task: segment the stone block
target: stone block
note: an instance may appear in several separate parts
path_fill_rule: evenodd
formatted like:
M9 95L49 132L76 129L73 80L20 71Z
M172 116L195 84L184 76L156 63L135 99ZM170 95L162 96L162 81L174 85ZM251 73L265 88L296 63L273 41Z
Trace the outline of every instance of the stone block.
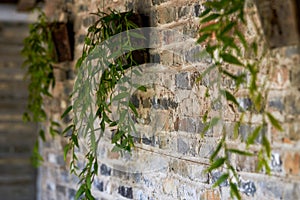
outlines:
M187 199L191 200L194 199L199 199L199 195L200 196L198 192L197 193L196 188L194 185L190 185L187 183L183 183L185 184L180 184L177 189L177 195L182 199Z
M295 115L299 115L300 113L300 96L295 94L289 94L291 95L286 95L285 99L285 103L286 107L285 108L285 112L288 114Z
M175 77L175 81L176 87L180 88L181 89L190 89L192 88L189 75L188 72L182 72L184 73L176 74Z
M181 7L178 7L178 12L177 10L178 14L178 18L182 18L188 15L191 9L189 6L185 6Z
M184 161L172 160L169 164L169 168L170 172L174 172L174 173L179 175L183 177L187 177L189 175L188 168L188 163Z
M104 164L103 163L100 167L100 174L106 176L110 176L111 174L111 168Z
M299 175L300 167L300 154L298 153L286 152L283 159L283 163L284 169L287 174L295 175Z
M59 199L64 199L66 196L66 188L65 187L60 185L56 185L56 198Z
M178 148L177 151L182 154L184 155L188 153L186 152L188 152L190 148L189 147L189 143L181 138L178 138L177 141Z
M132 187L120 186L119 185L118 192L120 195L129 199L133 199L133 191Z
M208 200L221 200L221 196L218 190L208 190L204 191L201 195L201 198L199 199Z
M219 171L215 171L211 173L210 182L210 184L214 184L223 174L223 173ZM226 180L219 185L221 187L225 187L229 186L229 182L230 181Z
M201 8L199 4L195 4L194 7L194 15L195 17L199 17L201 13L200 7Z
M176 188L177 190L175 182L173 179L167 178L167 179L163 181L163 190L165 194L176 194Z
M158 14L158 23L163 24L165 24L175 21L177 17L177 13L175 12L177 12L175 7L169 6L171 7L166 7L160 8L157 10Z
M68 199L71 200L75 200L75 198L76 190L74 189L68 189Z
M203 173L206 168L202 165L196 164L189 164L188 169L188 176L190 179L192 181L204 183L208 183L208 180L209 178L207 173Z
M283 112L285 108L285 106L283 102L283 99L279 97L275 98L273 98L268 101L268 105L270 108L271 109L274 111L276 111Z
M249 135L254 131L257 126L253 125L252 126L248 124L244 124L240 125L240 126L238 130L239 135L240 135L242 141L246 141ZM258 135L258 136L255 140L256 143L261 143L262 137L264 133L265 135L267 131L267 127L265 127L267 126L263 127Z
M184 132L193 133L201 133L202 129L203 131L204 125L200 117L187 117L180 119L176 119L174 126L175 130L184 131Z
M237 98L237 100L239 104L239 110L240 112L245 111L251 110L253 104L250 98Z
M103 192L105 190L104 187L104 182L97 179L95 179L93 183L96 189L100 191L101 192Z
M246 181L242 179L240 179L239 187L239 191L247 195L248 196L252 196L253 198L257 190L254 182L249 180Z

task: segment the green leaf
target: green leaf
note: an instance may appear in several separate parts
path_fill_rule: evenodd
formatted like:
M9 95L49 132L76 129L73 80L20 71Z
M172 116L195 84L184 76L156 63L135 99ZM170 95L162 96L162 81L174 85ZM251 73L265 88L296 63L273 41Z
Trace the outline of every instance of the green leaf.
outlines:
M95 200L95 199L92 195L90 189L89 187L89 189L85 191L85 197L89 200Z
M228 151L235 154L246 156L253 156L253 153L244 151L237 149L227 149L227 151Z
M265 148L268 158L272 157L271 156L271 146L269 140L265 137L267 136L263 135L262 142L262 144Z
M220 34L222 36L223 36L229 31L236 25L236 22L229 22L223 29Z
M78 200L79 198L79 196L80 198L83 193L84 195L85 190L85 186L83 183L77 191L75 195L75 199Z
M58 122L52 121L51 122L52 127L53 126L60 127L60 124Z
M71 138L76 147L79 148L78 140L77 135L73 134L72 134Z
M251 45L252 48L255 55L259 54L258 53L258 46L256 42L253 42Z
M117 125L117 123L118 122L114 121L110 123L109 126L112 127Z
M92 42L90 38L86 37L85 40L85 44L87 45L91 45Z
M262 128L262 125L261 125L257 127L256 127L254 131L253 131L251 135L248 136L247 141L247 145L254 144L254 143L256 139L259 135L260 132Z
M208 130L216 125L217 125L218 121L219 123L220 118L216 117L215 117L212 119L208 122L207 122L205 127L203 128L202 133L205 134L205 132L209 131Z
M73 107L71 106L69 106L64 112L61 116L61 118L63 118L71 111Z
M211 34L207 33L208 34L203 34L198 38L197 43L201 44L202 42L206 40L210 35L211 37Z
M95 174L97 175L98 173L98 163L97 158L94 163L93 169Z
M248 44L245 38L245 37L240 31L236 30L235 32L241 42L244 47L244 48L248 48Z
M202 21L199 22L203 23L211 21L216 19L220 17L221 15L217 13L213 13L208 16L200 20Z
M213 65L209 66L206 70L205 68L204 72L202 72L196 80L196 82L199 82L200 81L208 74L214 69L218 66L216 65Z
M112 149L111 151L114 152L118 152L122 151L122 147L121 149L118 145L115 145Z
M205 1L205 6L209 7L207 8L212 8L218 10L216 11L221 11L219 10L224 9L227 4L224 4L227 2L221 1L207 1L206 3Z
M40 136L44 143L46 141L45 134L44 130L40 130L39 133Z
M218 23L214 23L206 26L200 29L199 33L200 31L200 33L205 32L211 32L216 31L221 27L221 23L219 21Z
M124 132L119 130L117 130L117 131L114 135L112 139L112 143L117 143L121 138L124 134Z
M129 31L129 35L132 37L140 39L145 39L144 35L142 34L140 34L134 31Z
M54 137L56 135L60 134L60 132L58 130L54 129L52 128L54 127L50 127L49 131L50 131L51 136Z
M139 86L137 89L141 91L146 92L147 91L147 87L145 86Z
M225 163L226 159L227 158L222 157L220 158L219 158L211 164L210 165L205 171L207 172L211 172L211 171L220 167Z
M28 122L31 121L29 114L26 112L25 112L22 117L22 119L24 122Z
M224 140L223 141L224 137L218 144L218 147L217 145L216 149L210 157L210 160L213 161L218 154L221 149L221 148L223 144Z
M115 96L114 97L112 100L113 101L118 101L129 96L129 93L127 92L124 92L120 93Z
M70 130L71 129L75 127L75 125L73 124L71 125L70 125L63 130L62 134L64 134Z
M67 144L64 148L64 161L66 161L67 155L71 147L70 144Z
M209 8L208 8L202 12L199 17L201 18L205 16L209 13L210 13L211 9Z
M280 131L284 131L283 130L281 126L280 123L271 113L267 112L266 115L267 113L268 118L273 126L278 130Z
M129 102L129 106L133 112L136 117L138 116L138 112L137 112L136 108L130 100Z
M244 65L234 56L230 54L226 53L221 53L220 56L224 59L222 60L228 63L242 66Z
M212 118L212 119L209 123L212 128L213 126L217 125L218 121L219 123L220 118L216 117Z
M224 175L223 173L213 185L213 187L217 187L218 186L228 179L229 175L229 173L225 173Z
M124 122L125 118L128 113L128 111L126 110L122 110L120 114L120 118L119 119L118 124L122 124Z
M241 198L241 197L238 190L237 185L231 182L230 183L230 191L232 199L234 196L238 199L240 200Z
M232 102L236 105L239 106L239 104L236 99L229 91L225 90L221 90L221 92L225 97L227 101L231 101Z

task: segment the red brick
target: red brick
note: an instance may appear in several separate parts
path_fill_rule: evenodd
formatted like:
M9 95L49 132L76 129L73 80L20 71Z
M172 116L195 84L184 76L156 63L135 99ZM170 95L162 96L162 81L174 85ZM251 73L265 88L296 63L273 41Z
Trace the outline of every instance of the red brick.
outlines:
M287 173L293 175L297 175L299 174L300 164L300 154L298 153L288 153L285 155L284 162L284 168L286 172Z

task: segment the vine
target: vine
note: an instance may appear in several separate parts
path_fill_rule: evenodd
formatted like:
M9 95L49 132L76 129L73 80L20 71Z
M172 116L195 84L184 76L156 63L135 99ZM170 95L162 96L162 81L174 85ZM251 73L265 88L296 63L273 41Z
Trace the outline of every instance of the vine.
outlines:
M200 81L214 70L220 74L219 81L226 79L232 81L231 88L222 89L218 84L219 95L218 99L220 102L222 98L226 99L228 105L232 107L235 111L240 113L234 127L234 138L237 140L239 129L242 125L249 124L253 124L253 115L260 116L262 120L247 137L244 141L246 145L245 149L241 149L230 146L229 134L224 123L222 130L222 136L216 148L210 157L210 165L205 171L209 173L214 171L223 169L225 171L213 185L215 188L225 181L229 182L231 198L242 199L239 190L239 179L237 170L231 162L232 155L247 156L257 156L258 160L257 171L265 170L266 174L270 174L269 162L271 155L271 146L267 136L265 135L264 130L269 124L278 130L282 131L281 125L271 113L267 111L266 105L266 101L268 94L268 89L266 84L267 78L262 79L258 76L262 73L262 62L270 56L267 46L264 42L262 33L254 22L257 36L250 42L248 42L246 33L242 30L247 27L246 13L251 19L251 14L245 12L246 0L213 0L205 3L205 10L200 17L201 27L199 31L200 35L197 42L206 46L205 49L212 59L213 63L198 79ZM214 103L213 101L211 107L202 118L206 125L203 131L203 135L208 130L218 125L221 121L221 117L216 117L210 118L209 113ZM251 106L246 109L242 108L238 100L238 91L244 91L251 102ZM261 144L257 152L254 150L257 145L257 140L261 140ZM209 90L207 90L207 99L211 95ZM235 73L229 70L228 65L231 69L235 69ZM266 73L268 75L270 70L269 68ZM246 57L250 54L250 58Z
M98 18L94 24L89 27L85 41L82 54L76 65L79 71L74 86L73 98L74 100L72 104L65 112L62 116L63 119L72 109L74 114L73 123L66 128L62 133L72 131L70 142L65 148L64 152L65 158L70 150L72 153L72 159L70 164L71 172L77 174L80 178L80 186L76 194L76 199L83 196L87 199L95 199L91 193L91 185L98 171L97 150L98 143L103 134L108 129L113 132L112 143L115 145L112 151L126 151L130 152L134 145L131 133L135 131L133 119L139 117L134 105L130 100L130 95L133 90L137 90L146 91L145 87L132 83L130 76L140 73L137 69L133 70L132 67L138 64L134 57L130 37L140 38L142 36L137 33L129 33L128 30L138 28L138 26L132 21L134 13L132 11L123 13L112 10L110 14L103 13L99 10L95 13L91 13ZM88 151L85 156L86 160L86 164L79 174L76 172L79 170L76 164L78 160L75 152L75 148L79 148L78 137L88 138ZM111 109L112 105L116 107L119 117L115 120L111 115ZM94 128L94 123L97 117L100 120L99 127ZM123 37L110 38L120 33L124 33ZM95 78L97 73L101 73L100 80ZM111 38L112 43L108 44L104 42ZM92 100L96 90L96 102ZM96 113L93 112L94 106L96 103ZM92 85L97 84L96 89ZM123 51L128 52L122 55ZM97 130L100 134L95 134Z
M26 58L22 66L28 69L25 78L29 80L28 91L29 91L27 107L27 111L23 115L23 120L26 122L30 121L35 122L44 122L49 119L44 109L44 101L45 97L53 97L49 91L49 90L55 86L55 78L53 72L53 63L56 61L55 48L52 38L51 32L51 28L44 13L39 10L39 14L37 22L30 25L29 30L30 28L29 36L24 39L24 47L22 50L22 55ZM38 167L43 160L42 156L39 153L39 141L37 140L33 149L33 153L31 159L34 166ZM49 131L52 136L59 133L58 128L60 126L57 122L51 121L51 125ZM43 142L46 139L44 129L39 129L39 135Z

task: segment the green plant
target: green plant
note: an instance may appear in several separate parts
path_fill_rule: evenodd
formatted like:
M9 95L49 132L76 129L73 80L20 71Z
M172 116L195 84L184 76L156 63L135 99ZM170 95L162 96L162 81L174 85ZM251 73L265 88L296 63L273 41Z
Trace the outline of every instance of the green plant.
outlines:
M238 172L231 162L232 155L247 156L257 156L258 160L258 171L263 169L270 175L269 161L271 156L271 146L267 136L264 132L265 127L269 125L280 131L282 130L280 123L272 115L266 108L266 101L268 94L268 89L266 86L267 79L261 79L259 76L262 70L262 62L270 56L267 46L264 42L262 32L256 25L256 38L248 41L244 29L247 28L247 21L244 16L247 14L251 17L251 13L245 13L246 0L213 0L205 3L206 8L200 17L201 27L199 31L200 35L197 42L206 45L206 51L213 60L213 64L199 77L199 82L205 76L210 74L212 70L216 70L220 75L218 82L222 79L232 80L234 88L223 88L218 84L219 96L217 100L226 99L228 104L237 111L240 110L240 115L235 124L234 131L234 138L238 139L238 132L241 125L252 124L252 116L256 115L261 117L261 123L254 124L255 128L245 139L245 149L241 149L230 146L228 131L226 131L226 125L223 125L223 135L214 151L210 157L210 165L205 172L210 172L224 168L224 174L214 183L214 187L218 186L223 182L228 180L232 198L242 199L238 190L239 184ZM209 129L217 125L221 119L218 117L209 118L210 109L202 118L206 125L203 134ZM245 97L250 99L252 103L251 107L247 109L242 109L237 99L239 90L243 90L246 94ZM253 146L259 146L258 152L253 151ZM261 145L256 144L257 138L261 138ZM270 71L270 66L263 66L268 68L266 74L268 75ZM211 92L207 89L207 97L209 98ZM232 73L228 68L235 69Z
M72 151L72 160L70 164L71 172L77 174L80 178L80 187L77 192L76 199L83 195L88 199L94 199L91 193L91 185L98 170L97 151L97 144L105 130L108 128L114 132L111 143L115 144L114 151L130 151L134 144L131 133L135 131L133 117L137 117L138 114L134 106L129 99L132 90L140 90L144 91L145 87L132 84L129 77L134 73L139 74L138 70L133 70L133 66L138 65L133 55L130 37L141 37L137 34L130 34L126 31L139 27L132 21L134 14L132 11L124 13L120 13L112 10L110 14L103 13L99 9L97 13L93 13L97 18L94 24L89 27L82 54L76 65L79 72L74 87L73 95L75 96L72 106L69 107L62 116L62 118L68 114L72 109L74 114L73 123L66 128L63 132L72 131L70 142L65 148L65 157L68 151ZM79 148L78 139L80 137L88 138L89 142L88 152L86 154L86 164L79 174L76 173L78 169L76 165L77 159L75 148ZM111 116L111 108L113 103L116 103L115 107L119 118L114 120ZM100 128L95 128L93 123L98 116L100 123ZM93 86L95 82L97 86L96 91L96 102L92 101L95 94ZM122 32L124 37L111 39L113 36ZM115 42L106 47L104 41L109 40ZM99 81L94 78L97 73L101 74ZM115 91L117 84L122 86L119 91ZM97 62L95 68L94 57L98 57ZM96 113L92 112L94 108L93 104L96 104ZM96 135L95 131L100 131L100 134ZM122 53L126 50L126 54Z
M56 59L55 58L54 42L53 44L52 37L50 27L45 14L40 11L40 13L38 17L38 21L30 25L30 29L29 36L24 39L24 47L22 51L22 55L26 58L25 59L23 66L27 68L27 72L26 77L29 81L28 91L29 91L27 107L27 111L23 115L23 120L26 121L40 122L44 122L49 119L44 109L44 101L45 97L51 97L49 90L55 86L55 79L53 73L53 63ZM33 151L32 162L34 166L39 166L43 159L39 153L39 143L37 139ZM59 125L58 123L51 121L50 133L54 135L58 133L57 128ZM39 132L40 138L45 142L45 134L43 128Z

